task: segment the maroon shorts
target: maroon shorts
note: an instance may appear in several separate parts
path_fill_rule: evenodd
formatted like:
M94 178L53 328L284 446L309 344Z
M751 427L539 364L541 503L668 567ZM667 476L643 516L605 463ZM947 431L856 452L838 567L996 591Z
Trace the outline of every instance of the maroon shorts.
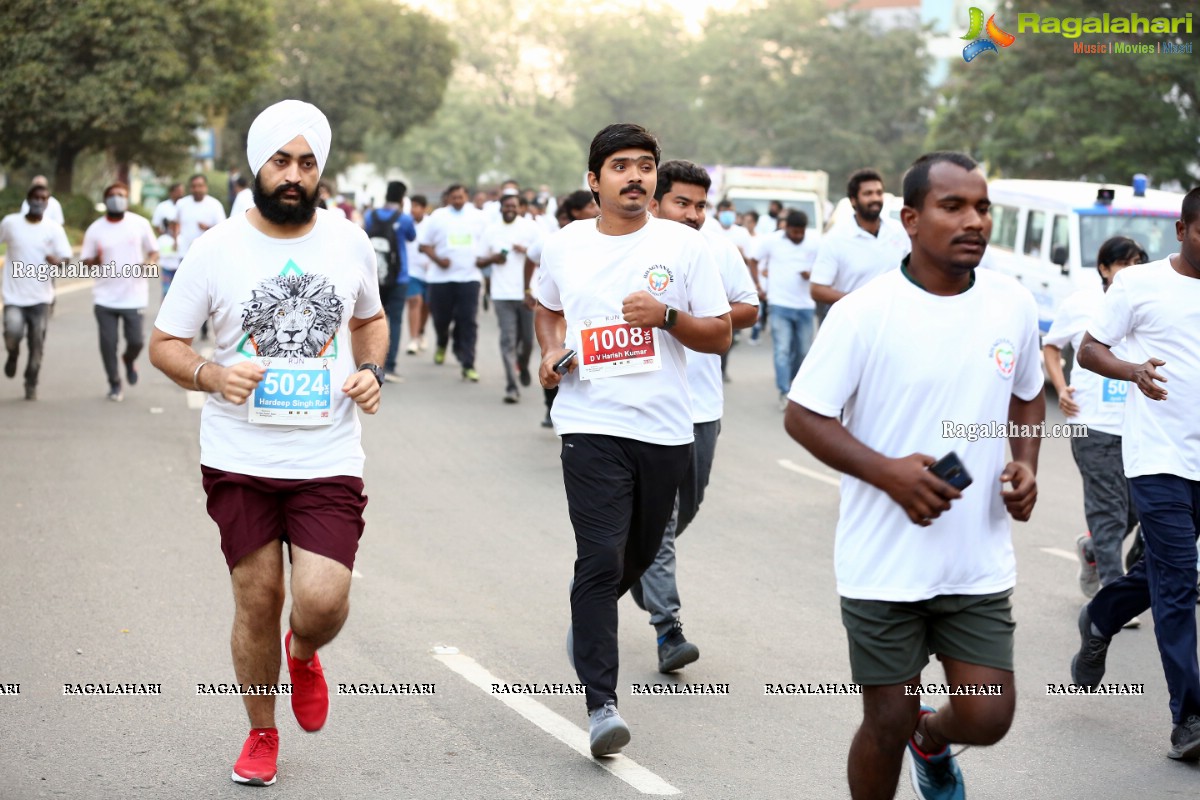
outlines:
M330 558L352 569L359 539L364 529L363 511L367 503L362 478L339 476L309 479L282 479L264 478L220 470L201 465L204 489L207 495L207 511L219 527L222 547L230 572L241 559L273 541L282 540L310 552Z

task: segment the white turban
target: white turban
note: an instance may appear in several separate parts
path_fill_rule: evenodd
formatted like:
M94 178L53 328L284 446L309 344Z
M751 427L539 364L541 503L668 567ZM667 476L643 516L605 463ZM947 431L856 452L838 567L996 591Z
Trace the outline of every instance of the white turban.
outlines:
M247 156L250 167L255 175L272 156L298 135L303 136L316 159L319 172L323 172L331 144L331 129L326 117L315 105L298 100L290 99L276 103L261 112L250 127L247 137Z

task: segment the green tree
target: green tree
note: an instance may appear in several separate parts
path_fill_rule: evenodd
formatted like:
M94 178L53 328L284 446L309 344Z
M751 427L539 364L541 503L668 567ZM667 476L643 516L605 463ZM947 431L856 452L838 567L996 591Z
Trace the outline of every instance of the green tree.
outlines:
M905 27L879 30L866 14L848 8L829 14L825 4L816 0L772 0L766 6L743 13L734 12L711 18L704 47L708 63L718 65L705 82L704 102L714 129L714 158L722 162L825 169L836 186L851 171L868 165L879 169L892 187L923 146L933 94L926 81L932 61L924 48L925 30Z
M1110 54L1076 55L1073 43L1124 42L1139 44L1181 38L1162 35L1085 34L1074 41L1057 35L1024 33L1008 48L955 64L944 88L929 140L933 146L965 150L989 162L992 169L1010 177L1128 182L1137 171L1147 173L1156 185L1178 181L1188 186L1196 182L1200 131L1200 71L1193 56ZM1029 0L1020 4L1019 11L1059 17L1095 15L1095 6L1082 0ZM1136 13L1148 18L1182 16L1195 7L1173 0L1131 0L1120 5L1120 15ZM997 19L1011 34L1015 29L1016 12L1010 4L998 12Z
M176 162L194 141L192 130L245 94L260 79L268 57L261 46L271 30L269 9L257 0L180 0L166 4L157 0L8 0L5 5L6 29L0 45L0 161L19 167L34 161L54 160L55 192L70 193L76 158L85 151L110 150L118 162L136 160L154 166Z
M271 46L277 62L272 79L265 84L230 119L225 129L223 152L229 158L244 159L245 134L256 115L268 105L288 97L315 103L329 117L334 142L325 172L332 174L361 155L370 131L396 137L430 117L441 104L456 51L444 25L422 12L385 0L292 0L276 3L276 31Z

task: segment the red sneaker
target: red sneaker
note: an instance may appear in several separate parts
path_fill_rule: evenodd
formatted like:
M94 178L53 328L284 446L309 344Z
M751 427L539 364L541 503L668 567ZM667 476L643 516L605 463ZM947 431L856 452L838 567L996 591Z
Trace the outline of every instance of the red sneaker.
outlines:
M233 768L231 779L239 784L257 786L270 786L276 782L279 739L276 728L252 729Z
M311 659L307 662L295 659L290 655L290 643L293 631L288 630L284 640L284 647L292 688L291 704L298 724L306 731L313 732L320 730L324 725L328 715L329 701L328 689L318 655L314 653Z

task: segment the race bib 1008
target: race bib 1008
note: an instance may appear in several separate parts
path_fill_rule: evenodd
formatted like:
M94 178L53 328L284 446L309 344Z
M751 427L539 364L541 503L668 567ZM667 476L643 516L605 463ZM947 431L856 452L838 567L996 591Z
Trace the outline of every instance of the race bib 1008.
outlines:
M582 354L580 365L580 379L585 380L660 370L661 362L657 349L656 331L652 328L634 327L625 322L620 315L590 317L584 320L580 330Z
M332 424L331 403L331 372L334 358L311 358L291 360L284 358L259 358L253 361L266 369L263 377L249 399L249 421L253 423L295 426L319 426Z

